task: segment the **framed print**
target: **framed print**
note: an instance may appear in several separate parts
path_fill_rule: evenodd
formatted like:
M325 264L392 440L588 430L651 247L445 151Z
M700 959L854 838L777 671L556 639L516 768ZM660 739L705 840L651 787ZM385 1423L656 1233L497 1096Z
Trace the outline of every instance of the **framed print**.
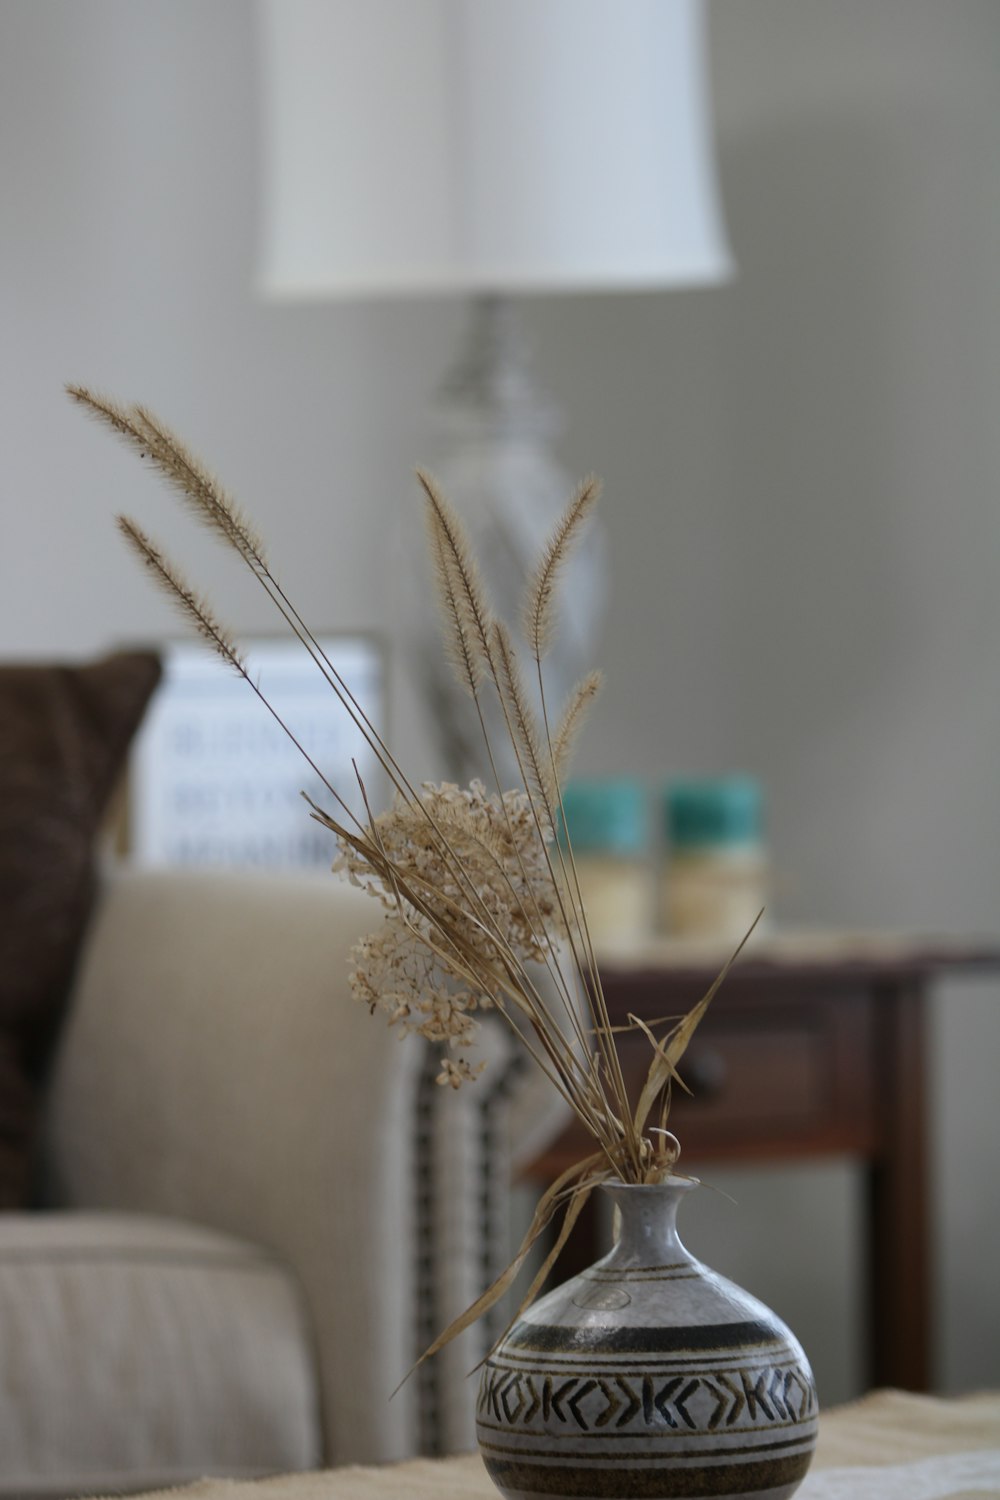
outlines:
M149 866L329 867L335 855L334 836L311 818L302 791L336 815L336 806L323 782L246 681L197 643L169 645L163 651L164 675L135 746L130 769L128 846L134 862ZM316 766L362 821L367 820L352 762L356 764L374 808L382 800L381 771L374 756L318 667L298 641L256 640L245 651L250 674ZM374 635L325 635L318 644L380 733L384 734L384 651Z

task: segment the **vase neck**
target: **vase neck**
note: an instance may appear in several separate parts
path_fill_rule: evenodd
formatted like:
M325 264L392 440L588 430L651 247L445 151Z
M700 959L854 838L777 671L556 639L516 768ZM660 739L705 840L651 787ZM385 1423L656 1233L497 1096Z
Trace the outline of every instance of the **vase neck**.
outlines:
M677 1211L681 1199L698 1184L695 1179L672 1177L660 1185L645 1186L617 1183L603 1184L602 1189L612 1200L617 1210L618 1231L614 1248L601 1264L610 1267L659 1267L693 1259L680 1241L677 1230Z

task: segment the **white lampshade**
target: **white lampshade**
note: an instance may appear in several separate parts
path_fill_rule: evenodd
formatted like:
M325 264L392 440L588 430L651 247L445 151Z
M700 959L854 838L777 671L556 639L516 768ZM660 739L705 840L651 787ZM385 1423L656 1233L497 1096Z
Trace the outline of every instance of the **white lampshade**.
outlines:
M720 280L730 269L711 153L701 0L259 0L265 121L261 285L266 295L297 298L442 292L528 292L648 289Z

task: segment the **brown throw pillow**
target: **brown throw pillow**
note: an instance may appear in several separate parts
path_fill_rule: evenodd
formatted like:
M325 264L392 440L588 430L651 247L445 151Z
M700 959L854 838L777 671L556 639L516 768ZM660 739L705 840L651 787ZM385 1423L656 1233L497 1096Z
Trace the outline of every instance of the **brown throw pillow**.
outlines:
M149 652L120 653L88 666L33 664L0 666L0 1209L24 1207L28 1193L39 1085L63 1011L95 889L94 843L132 738L161 673L157 657Z

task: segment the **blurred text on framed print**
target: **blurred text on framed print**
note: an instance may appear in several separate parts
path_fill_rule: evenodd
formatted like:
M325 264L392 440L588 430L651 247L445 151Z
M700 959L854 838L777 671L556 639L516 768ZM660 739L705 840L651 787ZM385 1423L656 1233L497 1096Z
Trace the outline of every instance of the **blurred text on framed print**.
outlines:
M164 678L151 704L131 762L128 843L133 860L144 865L328 868L336 853L332 834L312 819L303 792L341 821L347 820L318 773L327 780L363 823L367 821L353 761L374 806L381 798L377 760L322 671L299 641L260 640L250 643L245 655L249 673L316 767L315 771L248 683L197 644L171 644L163 650ZM385 676L383 647L374 635L346 634L321 637L317 644L380 734L384 734Z

